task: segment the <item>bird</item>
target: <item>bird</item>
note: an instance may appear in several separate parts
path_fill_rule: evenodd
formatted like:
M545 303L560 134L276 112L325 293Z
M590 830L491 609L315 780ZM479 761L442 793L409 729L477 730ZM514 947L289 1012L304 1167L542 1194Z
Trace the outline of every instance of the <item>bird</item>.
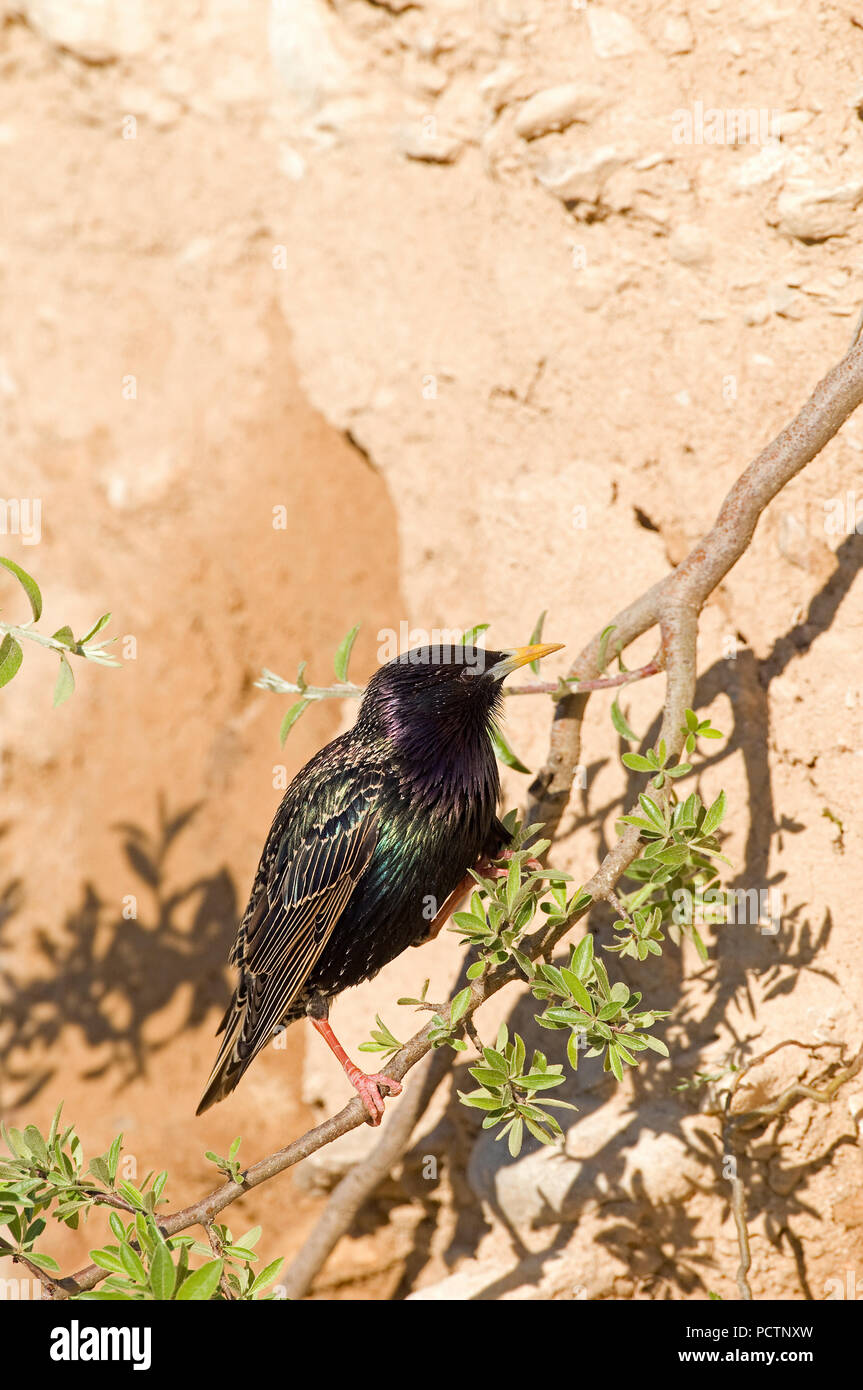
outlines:
M407 948L431 940L474 881L470 872L506 855L512 838L497 814L499 774L491 736L501 712L503 680L514 670L560 649L560 644L537 644L502 650L444 643L412 648L379 667L366 686L355 724L316 753L290 783L272 823L229 959L238 972L234 991L216 1034L225 1034L197 1112L198 1116L232 1092L255 1057L283 1029L306 1015L331 1049L363 1102L371 1125L381 1123L385 1094L400 1094L401 1083L381 1073L366 1074L348 1057L328 1022L331 1001L344 990L371 978Z

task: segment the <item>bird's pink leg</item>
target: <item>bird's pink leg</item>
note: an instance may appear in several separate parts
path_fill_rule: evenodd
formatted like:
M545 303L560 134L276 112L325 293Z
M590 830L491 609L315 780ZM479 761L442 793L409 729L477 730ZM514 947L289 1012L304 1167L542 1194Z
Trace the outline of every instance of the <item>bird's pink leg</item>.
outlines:
M463 878L457 886L448 896L444 903L430 923L428 934L419 941L411 944L415 946L422 946L435 939L449 918L459 907L471 889L475 886L475 881L469 872ZM483 861L479 860L476 871L480 871Z
M311 1021L340 1063L349 1079L363 1101L372 1125L379 1125L384 1112L384 1098L381 1093L381 1088L386 1087L393 1095L401 1094L402 1086L400 1082L383 1074L366 1074L352 1062L339 1042L327 1020L312 1017Z
M412 944L420 947L435 939L443 927L475 885L475 881L471 873L467 873L447 898L442 906L431 922L428 933L421 941ZM483 856L476 863L475 870L480 876L488 878L505 877L508 871L504 866L497 866L488 858ZM531 858L525 862L525 866L532 871L541 869L542 865L537 859ZM512 858L512 850L504 850L497 858L504 859Z

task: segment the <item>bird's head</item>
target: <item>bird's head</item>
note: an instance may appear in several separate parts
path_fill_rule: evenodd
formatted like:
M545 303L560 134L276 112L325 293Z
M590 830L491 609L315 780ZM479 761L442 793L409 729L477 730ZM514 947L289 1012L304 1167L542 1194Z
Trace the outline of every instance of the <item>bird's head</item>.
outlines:
M508 650L488 650L473 646L453 644L419 647L403 653L380 668L369 682L362 702L361 717L380 723L385 732L401 743L414 733L452 739L457 744L488 728L500 704L503 682L509 674L524 665L560 649L561 644L535 644Z

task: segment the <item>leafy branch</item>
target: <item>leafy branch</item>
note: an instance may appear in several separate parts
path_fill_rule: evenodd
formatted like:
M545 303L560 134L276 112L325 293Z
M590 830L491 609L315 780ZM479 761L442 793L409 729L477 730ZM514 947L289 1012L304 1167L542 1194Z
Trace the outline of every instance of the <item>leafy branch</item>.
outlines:
M280 724L279 738L282 745L296 722L313 703L333 699L360 699L366 688L348 680L349 661L361 625L357 624L343 638L334 656L335 682L330 685L312 685L304 678L308 662L301 661L295 681L289 681L264 667L255 687L279 694L299 695L299 699L288 708ZM659 673L662 665L655 660L633 671L620 670L617 674L579 681L575 676L561 676L554 682L509 683L502 688L504 696L547 694L557 701L577 690L596 690L626 685ZM512 751L499 731L493 731L493 739L496 753L504 764L524 773L530 772ZM474 644L490 625L483 623L466 630L462 635L463 644ZM541 636L545 612L534 627L529 644L537 643ZM530 662L531 669L538 674L540 662Z
M33 1124L24 1130L0 1128L10 1156L0 1162L0 1254L20 1263L42 1282L49 1298L67 1297L66 1280L52 1278L60 1269L52 1255L36 1247L46 1228L46 1214L74 1230L97 1208L109 1207L108 1220L114 1241L89 1252L103 1289L82 1288L73 1294L81 1299L202 1301L220 1297L248 1301L257 1299L275 1278L283 1260L274 1261L257 1275L252 1267L258 1258L253 1248L261 1234L259 1227L234 1240L228 1227L207 1224L207 1247L187 1236L166 1234L157 1210L164 1203L168 1172L149 1173L139 1186L119 1176L123 1135L116 1136L106 1153L85 1164L81 1142L73 1126L60 1129L62 1105L57 1108L46 1136ZM206 1264L193 1266L190 1256L206 1255ZM235 1140L230 1163L240 1144ZM215 1244L217 1258L211 1258Z
M30 603L32 618L29 623L15 625L0 621L0 631L3 635L0 645L0 687L8 685L22 666L24 652L21 642L30 641L59 654L60 668L55 686L53 703L55 707L63 703L74 692L75 680L69 657L75 656L101 666L121 666L120 662L105 650L117 639L106 639L97 643L92 641L111 619L111 613L103 614L84 636L76 639L70 626L65 624L50 636L36 630L31 624L39 621L42 615L43 601L39 586L32 576L11 559L0 556L0 565L15 577L25 592Z

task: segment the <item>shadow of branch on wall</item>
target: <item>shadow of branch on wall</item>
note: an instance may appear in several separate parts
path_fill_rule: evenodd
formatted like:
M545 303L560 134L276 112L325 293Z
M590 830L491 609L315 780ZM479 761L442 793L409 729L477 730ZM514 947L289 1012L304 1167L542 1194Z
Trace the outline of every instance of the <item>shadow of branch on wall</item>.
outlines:
M169 861L177 842L200 809L193 805L172 816L160 797L155 831L129 822L115 826L134 877L134 890L121 904L103 899L91 880L81 884L79 905L67 914L59 933L41 930L36 933L26 979L7 965L0 973L4 1003L0 1037L0 1053L5 1059L4 1105L22 1105L33 1099L56 1073L47 1059L66 1027L76 1028L88 1047L99 1051L100 1062L84 1074L88 1079L111 1079L119 1086L146 1073L149 1058L180 1033L201 1023L210 1007L224 1005L226 958L236 928L237 898L233 880L224 866L179 887ZM183 1001L180 1015L157 1041L147 1038L147 1023L180 997ZM11 885L0 896L0 943L12 912L19 904L20 890Z

